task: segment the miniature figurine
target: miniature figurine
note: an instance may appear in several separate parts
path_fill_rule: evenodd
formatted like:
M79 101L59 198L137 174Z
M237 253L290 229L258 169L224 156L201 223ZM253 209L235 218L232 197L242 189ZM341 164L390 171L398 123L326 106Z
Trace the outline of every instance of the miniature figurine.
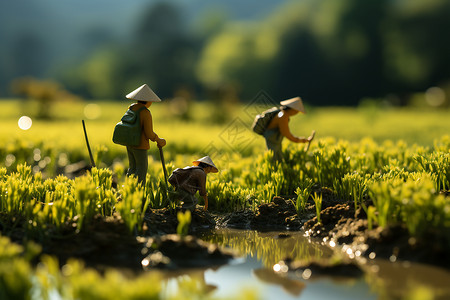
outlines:
M200 196L202 196L205 202L204 210L208 210L208 200L206 190L206 175L209 173L217 173L218 169L208 155L193 162L193 166L189 166L182 169L178 168L174 170L169 178L169 183L175 187L174 199L183 203L182 208L185 209L194 210L198 201L194 194L199 191Z
M133 175L137 177L139 183L145 186L148 166L148 160L147 151L150 147L149 140L156 142L158 147L164 147L166 143L165 139L159 137L153 130L152 116L148 108L155 102L161 102L160 98L153 92L147 84L145 84L125 96L126 98L138 101L129 106L127 111L115 128L113 136L113 142L126 146L129 162L129 167L126 174L128 176Z
M279 102L282 106L279 108L275 107L262 113L256 117L252 127L255 132L264 136L268 150L272 150L274 160L279 162L283 160L282 153L282 139L285 137L294 142L299 143L308 143L315 137L312 135L307 138L294 136L290 131L288 125L290 117L295 115L299 112L306 113L300 96L290 99Z

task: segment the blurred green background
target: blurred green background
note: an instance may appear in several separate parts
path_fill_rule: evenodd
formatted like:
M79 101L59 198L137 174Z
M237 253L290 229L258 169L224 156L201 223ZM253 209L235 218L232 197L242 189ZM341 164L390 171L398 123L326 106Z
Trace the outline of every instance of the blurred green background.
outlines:
M383 100L395 105L417 104L417 93L422 93L421 104L436 107L449 107L450 83L450 1L446 0L252 0L246 1L202 0L182 1L120 0L72 1L48 0L0 1L0 98L22 96L38 98L46 100L55 98L51 90L65 90L57 98L74 96L86 99L123 99L124 95L143 83L148 83L161 98L176 98L221 101L252 101L262 89L276 101L300 95L311 106L337 105L353 106L368 99ZM52 86L49 92L30 92L30 86L37 81L41 85Z

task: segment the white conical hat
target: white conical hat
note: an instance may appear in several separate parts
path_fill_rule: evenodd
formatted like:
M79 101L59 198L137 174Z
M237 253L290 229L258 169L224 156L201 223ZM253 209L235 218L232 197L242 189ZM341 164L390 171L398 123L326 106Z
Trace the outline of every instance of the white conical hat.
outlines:
M295 110L299 111L303 113L306 113L305 109L303 105L302 101L300 97L297 97L282 101L281 100L280 104L291 108Z
M197 166L201 163L204 163L212 167L213 167L214 171L213 169L212 173L217 173L218 171L218 169L213 162L209 156L205 156L193 162L194 165Z
M126 98L135 100L139 101L154 102L161 102L161 100L150 88L147 84L144 84L130 93L126 95Z

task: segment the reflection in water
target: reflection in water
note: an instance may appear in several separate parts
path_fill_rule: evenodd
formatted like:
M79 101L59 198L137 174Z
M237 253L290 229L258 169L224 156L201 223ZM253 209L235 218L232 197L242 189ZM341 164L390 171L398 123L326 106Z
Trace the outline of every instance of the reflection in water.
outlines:
M214 268L162 272L166 279L164 297L174 299L214 298L239 299L340 299L344 300L359 299L407 299L411 300L434 299L450 299L450 271L431 266L398 261L392 262L387 260L358 258L365 273L364 277L354 278L333 276L311 276L302 272L274 272L274 267L282 270L283 266L279 262L287 257L297 260L304 261L330 258L334 256L333 250L318 243L312 243L299 232L272 232L264 233L246 230L234 230L224 229L204 234L201 239L229 247L240 253L244 257L228 265ZM345 253L337 248L335 252Z
M450 299L450 271L432 266L416 263L412 263L405 261L398 261L394 263L386 260L374 260L366 265L366 279L373 289L379 293L381 298L392 299L390 298L413 299L421 300L424 299Z
M299 296L305 287L305 283L300 281L287 278L273 272L272 270L262 268L260 269L253 270L253 274L260 280L264 282L278 285L282 287L285 291L294 296Z
M168 298L179 299L195 299L201 295L205 296L210 294L217 289L217 285L209 284L205 281L205 271L208 269L190 269L187 273L186 271L180 272L162 272L163 276L166 279L165 284L165 288Z
M278 262L287 258L295 260L304 260L308 261L314 259L327 258L334 254L332 250L317 243L310 243L308 239L300 232L291 232L287 233L271 232L264 233L255 231L245 230L238 230L223 229L214 231L212 235L206 235L201 238L209 242L216 243L220 245L229 247L243 255L248 255L256 258L261 261L265 267L271 269Z
M450 299L450 271L432 266L415 263L398 261L393 262L380 259L358 259L365 272L365 280L361 279L338 277L320 277L315 280L305 278L302 273L290 272L283 274L276 274L272 271L279 261L288 257L294 260L306 261L333 257L334 251L317 243L312 243L299 232L275 232L263 233L254 231L222 229L214 231L212 235L205 235L202 239L232 248L243 255L261 261L264 268L253 268L252 274L262 282L279 286L293 297L301 296L308 299L307 295L319 299L322 292L332 297L332 299ZM351 290L347 291L345 287Z

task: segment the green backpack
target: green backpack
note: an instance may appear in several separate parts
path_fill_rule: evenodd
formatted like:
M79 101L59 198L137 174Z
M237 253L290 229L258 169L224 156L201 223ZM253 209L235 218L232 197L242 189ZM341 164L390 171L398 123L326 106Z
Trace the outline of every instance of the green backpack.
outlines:
M140 123L140 112L147 107L143 107L135 111L128 109L121 119L121 121L116 124L114 130L113 137L112 139L114 143L126 146L139 146L140 142L142 130Z
M274 107L261 113L256 116L252 125L252 130L256 133L262 135L263 135L272 119L282 110L278 107Z

